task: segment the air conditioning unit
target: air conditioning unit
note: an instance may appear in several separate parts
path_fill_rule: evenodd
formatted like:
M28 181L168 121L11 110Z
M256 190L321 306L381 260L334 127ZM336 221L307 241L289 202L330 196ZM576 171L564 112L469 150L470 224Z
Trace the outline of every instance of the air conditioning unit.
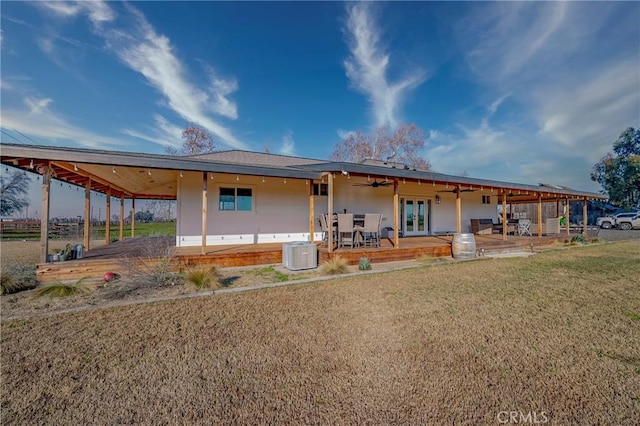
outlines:
M317 246L310 242L289 242L282 245L282 253L283 265L290 270L297 270L317 268Z

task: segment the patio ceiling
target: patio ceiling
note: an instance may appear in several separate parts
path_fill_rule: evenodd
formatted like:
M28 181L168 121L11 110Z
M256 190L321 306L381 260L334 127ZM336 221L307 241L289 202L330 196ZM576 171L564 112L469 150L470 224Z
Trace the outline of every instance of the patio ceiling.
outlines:
M67 183L84 187L91 179L91 190L103 193L111 192L112 196L145 199L176 199L177 194L176 183L181 173L192 171L212 173L226 173L273 177L309 179L320 179L322 175L318 171L302 170L285 167L267 167L172 156L135 153L7 144L2 144L1 160L3 164L9 165L32 173L43 174L49 171L54 178Z

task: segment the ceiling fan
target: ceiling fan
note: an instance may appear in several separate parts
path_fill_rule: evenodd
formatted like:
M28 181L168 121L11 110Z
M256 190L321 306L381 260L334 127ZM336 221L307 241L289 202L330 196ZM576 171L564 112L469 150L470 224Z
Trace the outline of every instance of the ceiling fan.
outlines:
M369 183L356 183L352 185L355 186L367 186L375 188L379 187L383 187L394 184L393 183L387 180L380 182L378 182L376 178L374 181Z

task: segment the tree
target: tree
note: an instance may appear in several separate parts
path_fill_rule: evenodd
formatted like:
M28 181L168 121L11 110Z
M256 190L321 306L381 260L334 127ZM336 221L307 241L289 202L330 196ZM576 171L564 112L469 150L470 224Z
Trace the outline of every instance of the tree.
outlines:
M27 195L31 179L26 172L15 171L13 172L7 172L5 176L0 176L0 215L4 216L8 216L17 211L19 211L29 205L29 201L26 195Z
M426 137L423 131L414 124L408 124L402 123L392 132L388 126L381 126L374 129L372 133L366 134L359 130L350 134L342 142L337 144L330 157L332 161L360 162L366 159L371 159L401 163L417 168L428 170L431 168L429 163L418 154L425 146Z
M196 123L189 123L182 132L182 146L179 150L172 147L165 148L165 152L171 155L177 155L190 156L209 153L214 151L214 144L213 139L208 130Z
M621 133L618 139L613 144L613 154L609 153L605 156L595 165L591 174L591 179L601 184L604 190L608 194L611 203L627 208L640 205L640 130L630 127Z

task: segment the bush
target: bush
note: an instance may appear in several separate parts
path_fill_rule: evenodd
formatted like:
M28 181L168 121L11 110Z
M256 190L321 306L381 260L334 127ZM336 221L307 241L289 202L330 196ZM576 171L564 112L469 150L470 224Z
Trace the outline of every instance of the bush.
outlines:
M348 272L348 266L346 260L345 260L339 256L337 256L330 260L324 263L321 268L321 273L325 275L336 275L343 274Z
M36 269L35 265L29 265L18 263L9 263L5 265L2 265L2 269L0 271L0 294L9 294L31 289L35 288L36 284Z
M73 283L67 284L61 282L57 282L53 284L46 285L37 289L35 293L35 297L41 297L46 295L54 297L65 297L80 294L87 293L92 289L84 283L87 277L85 277L78 280Z
M366 257L362 257L359 259L359 263L358 267L360 271L370 270L371 268L370 260Z
M139 255L131 258L127 257L122 260L122 266L129 274L133 278L143 286L154 287L161 286L174 285L180 282L181 278L179 274L175 272L172 263L173 254L174 248L170 245L158 243L161 239L155 240L151 237L140 251Z
M588 240L586 239L584 235L580 234L573 237L572 236L571 243L574 244L588 244Z
M186 279L190 282L194 284L197 289L208 288L215 284L215 288L219 286L219 276L217 271L215 267L205 268L199 267L201 268L193 268L187 271L186 275Z

